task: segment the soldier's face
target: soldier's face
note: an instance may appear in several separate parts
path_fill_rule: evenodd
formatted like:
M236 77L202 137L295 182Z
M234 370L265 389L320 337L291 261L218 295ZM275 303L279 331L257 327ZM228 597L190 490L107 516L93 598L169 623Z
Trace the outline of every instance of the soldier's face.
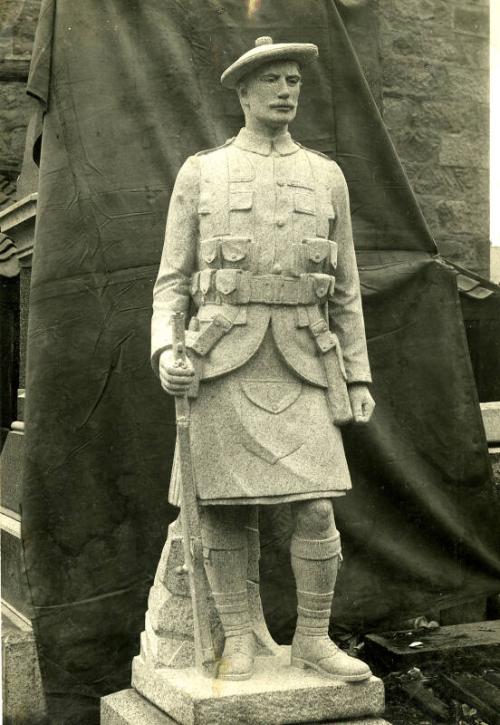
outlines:
M260 67L245 80L239 90L240 101L247 119L272 128L277 128L292 122L296 115L301 83L301 77L298 65L294 61L272 62Z

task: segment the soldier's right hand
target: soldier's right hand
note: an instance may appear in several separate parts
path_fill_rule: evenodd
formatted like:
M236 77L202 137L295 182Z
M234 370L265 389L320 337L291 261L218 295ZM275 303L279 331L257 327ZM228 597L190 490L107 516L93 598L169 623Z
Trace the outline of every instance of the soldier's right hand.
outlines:
M159 375L162 387L168 393L175 396L180 396L184 395L191 384L195 373L193 366L189 358L187 358L185 364L181 364L174 359L173 350L167 349L161 355L159 361Z

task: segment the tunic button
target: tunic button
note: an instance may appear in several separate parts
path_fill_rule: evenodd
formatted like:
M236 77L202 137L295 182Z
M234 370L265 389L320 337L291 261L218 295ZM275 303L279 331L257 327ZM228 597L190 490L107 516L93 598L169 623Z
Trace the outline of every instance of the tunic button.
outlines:
M321 256L320 254L317 254L314 256L314 260L317 262L321 261Z
M282 273L282 268L280 264L279 263L275 263L272 269L272 273L278 275Z
M278 225L276 226L283 227L285 224L285 220L281 218L279 218L276 223Z

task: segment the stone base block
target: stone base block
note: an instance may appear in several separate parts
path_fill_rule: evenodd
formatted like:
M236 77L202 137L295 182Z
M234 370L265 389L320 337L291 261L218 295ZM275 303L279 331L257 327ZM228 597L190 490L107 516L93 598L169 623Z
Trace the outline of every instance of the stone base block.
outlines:
M20 507L24 461L24 445L25 441L23 433L14 431L9 431L4 444L0 458L0 482L1 506L17 513L20 513Z
M2 647L3 689L3 722L7 725L21 724L26 725L47 725L46 707L34 635L30 628L23 624L22 628L12 621L10 613L2 606Z
M128 689L110 695L101 699L100 714L100 725L176 725L175 721L167 715L163 713L132 689Z
M491 444L496 444L500 443L500 401L494 402L486 402L480 404L487 441Z
M0 540L1 562L2 600L6 601L26 618L31 620L32 614L32 609L30 605L30 597L25 573L23 563L21 539L14 532L10 532L6 529L2 527ZM4 515L2 518L2 526L11 518ZM19 522L15 520L13 522L19 526Z
M183 669L161 668L155 669L139 656L133 660L132 684L136 690L160 710L168 714L174 722L183 725L281 725L286 723L347 722L358 723L363 716L367 723L383 722L373 718L382 714L384 709L384 687L382 681L375 677L360 683L349 683L328 679L311 670L301 670L290 667L290 647L281 647L278 656L257 657L254 676L250 680L237 682L219 680L205 677L192 668Z
M178 723L146 700L133 689L129 689L107 696L101 700L101 725L178 725ZM310 723L310 725L391 725L385 720L378 717L351 720L324 721L320 723ZM266 725L266 723L259 724Z
M500 486L500 447L499 446L495 447L490 447L489 449L490 459L493 471L494 477L495 482L497 486Z

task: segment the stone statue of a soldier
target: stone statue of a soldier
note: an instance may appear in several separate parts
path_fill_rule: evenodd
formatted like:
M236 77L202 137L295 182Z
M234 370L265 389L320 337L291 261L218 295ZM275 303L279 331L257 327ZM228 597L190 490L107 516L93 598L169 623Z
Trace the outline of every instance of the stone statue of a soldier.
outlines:
M291 664L347 681L365 680L371 674L367 665L339 650L327 635L341 548L331 502L352 487L338 425L351 420L366 424L375 406L367 386L370 377L346 182L336 162L293 141L287 127L295 119L301 84L301 67L317 58L316 45L299 43L274 43L264 36L222 74L222 84L237 91L245 117L245 128L222 146L189 157L178 174L170 204L163 254L154 293L151 358L165 390L172 395L190 395L192 457L202 520L207 574L225 635L225 645L217 676L223 679L241 680L251 678L255 653L246 589L247 542L245 528L251 506L290 502L295 522L290 554L297 586L298 620L291 651ZM183 367L174 364L169 318L175 310L188 314L193 303L196 311L188 332L189 362ZM178 464L174 463L169 500L180 505Z

